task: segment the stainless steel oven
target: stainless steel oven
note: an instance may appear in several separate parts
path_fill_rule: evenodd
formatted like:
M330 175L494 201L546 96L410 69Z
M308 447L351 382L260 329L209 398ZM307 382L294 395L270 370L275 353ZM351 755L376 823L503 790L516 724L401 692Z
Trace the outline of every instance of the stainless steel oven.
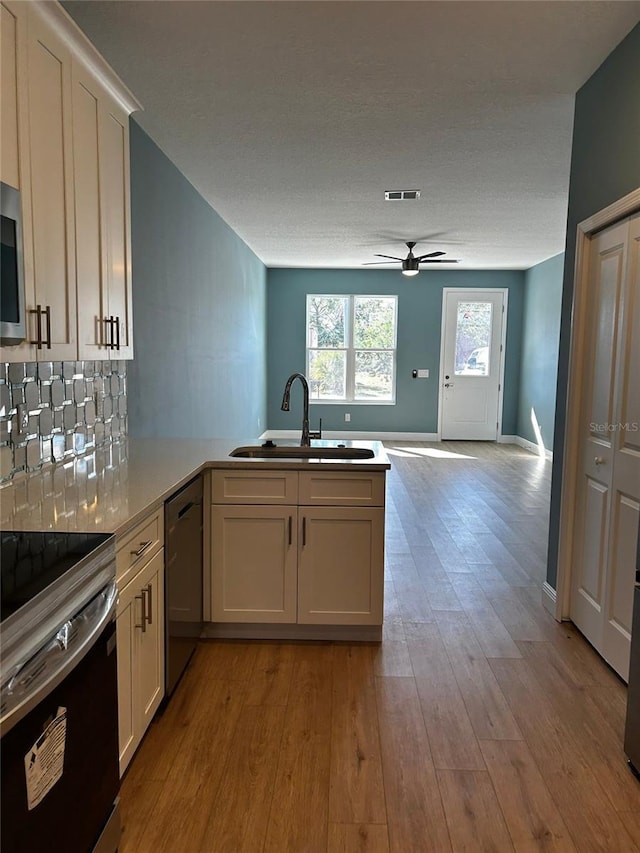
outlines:
M18 190L0 181L0 236L1 240L0 263L0 342L4 345L16 345L26 338L26 312L23 265L23 242L20 194Z
M114 538L98 534L18 533L2 532L2 585L0 734L2 839L2 853L61 853L116 852L120 839L116 638L115 616L116 600Z

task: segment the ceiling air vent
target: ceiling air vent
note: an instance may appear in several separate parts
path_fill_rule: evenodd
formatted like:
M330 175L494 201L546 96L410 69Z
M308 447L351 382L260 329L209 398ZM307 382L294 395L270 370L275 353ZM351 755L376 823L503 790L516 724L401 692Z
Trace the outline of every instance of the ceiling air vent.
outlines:
M416 200L420 198L420 190L398 190L394 191L385 191L385 200L399 201L408 200Z

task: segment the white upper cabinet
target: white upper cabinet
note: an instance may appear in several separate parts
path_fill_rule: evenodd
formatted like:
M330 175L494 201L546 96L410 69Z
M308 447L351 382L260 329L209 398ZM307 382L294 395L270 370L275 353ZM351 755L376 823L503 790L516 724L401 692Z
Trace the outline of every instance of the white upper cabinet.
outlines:
M71 53L62 39L36 14L31 14L28 21L28 92L30 187L33 251L33 270L36 304L28 306L28 333L38 349L37 357L49 360L75 360L77 354L76 327L75 232L74 227L71 81Z
M132 358L131 269L129 175L129 135L127 111L111 97L104 87L79 64L73 63L73 121L76 227L76 247L78 294L78 353L80 359Z
M28 341L17 346L0 348L0 358L9 361L132 358L131 277L128 116L141 107L57 2L16 3L2 0L2 140L3 148L2 179L13 186L17 176L22 201Z

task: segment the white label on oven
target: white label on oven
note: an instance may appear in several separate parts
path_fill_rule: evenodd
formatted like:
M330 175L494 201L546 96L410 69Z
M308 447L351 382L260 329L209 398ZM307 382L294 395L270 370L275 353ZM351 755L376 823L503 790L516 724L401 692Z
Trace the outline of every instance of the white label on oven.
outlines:
M62 776L66 738L67 708L59 707L56 716L25 756L24 761L25 767L28 809L31 810L37 806Z

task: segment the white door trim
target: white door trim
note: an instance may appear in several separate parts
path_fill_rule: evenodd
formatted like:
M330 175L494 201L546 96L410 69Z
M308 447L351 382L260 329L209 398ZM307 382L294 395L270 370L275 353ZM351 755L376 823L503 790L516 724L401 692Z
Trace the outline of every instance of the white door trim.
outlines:
M446 298L448 293L463 292L492 293L503 293L504 314L502 319L500 365L498 400L498 421L497 442L502 438L502 426L505 358L506 348L506 337L508 306L508 288L472 287L461 287L443 287L442 292L441 317L441 336L439 366L438 418L437 423L437 440L442 441L442 402L444 378L444 357L446 314Z
M567 392L565 411L564 451L561 487L561 499L557 570L555 618L559 620L570 619L571 569L575 539L574 519L576 507L580 436L579 424L582 404L580 375L578 369L584 355L587 311L582 284L587 274L591 236L597 231L640 210L640 187L577 225L570 336L570 347Z

